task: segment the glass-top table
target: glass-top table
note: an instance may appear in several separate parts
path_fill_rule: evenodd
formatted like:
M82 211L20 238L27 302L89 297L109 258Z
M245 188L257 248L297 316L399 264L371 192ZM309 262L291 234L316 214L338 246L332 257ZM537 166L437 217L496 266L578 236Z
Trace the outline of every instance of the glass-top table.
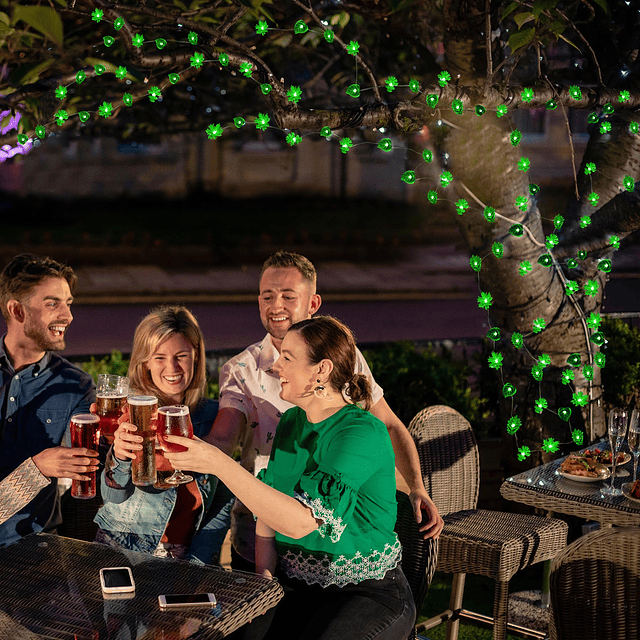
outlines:
M593 482L580 482L560 476L557 472L565 457L559 459L518 474L505 480L501 486L500 493L504 498L554 512L572 515L606 524L615 524L623 526L640 526L640 502L635 502L622 495L610 497L601 493L601 488L610 483L610 479ZM632 476L614 477L614 486L618 488L632 480ZM585 448L599 448L604 450L610 448L603 441ZM618 468L632 470L633 459Z
M0 549L0 638L15 640L53 639L58 640L151 640L216 640L224 637L277 604L283 593L280 583L252 573L226 571L218 567L196 564L116 549L109 546L45 534L32 534L13 544ZM100 586L99 568L129 566L133 574L136 588L133 597L104 597ZM215 608L195 608L160 610L157 595L175 593L181 594L211 592L218 598Z

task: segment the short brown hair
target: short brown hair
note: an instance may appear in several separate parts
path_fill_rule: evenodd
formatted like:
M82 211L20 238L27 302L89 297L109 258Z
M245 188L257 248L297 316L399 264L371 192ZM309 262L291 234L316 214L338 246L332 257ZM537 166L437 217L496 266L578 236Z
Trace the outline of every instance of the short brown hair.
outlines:
M260 280L267 268L295 268L300 272L304 279L308 281L315 291L317 278L316 269L310 260L300 254L281 250L269 257L263 264L260 276Z
M48 277L62 278L66 280L73 295L77 281L77 277L71 267L62 264L48 257L38 256L28 253L16 255L5 267L0 275L0 301L2 314L8 322L7 302L14 299L21 301L29 294L31 290Z
M317 364L325 359L330 360L334 365L328 381L337 392L344 392L353 403L362 404L365 409L369 409L372 401L370 381L363 374L355 373L356 361L356 346L354 336L348 327L332 316L325 315L313 317L296 323L290 327L289 331L295 331L303 338L308 348L308 356L311 364Z

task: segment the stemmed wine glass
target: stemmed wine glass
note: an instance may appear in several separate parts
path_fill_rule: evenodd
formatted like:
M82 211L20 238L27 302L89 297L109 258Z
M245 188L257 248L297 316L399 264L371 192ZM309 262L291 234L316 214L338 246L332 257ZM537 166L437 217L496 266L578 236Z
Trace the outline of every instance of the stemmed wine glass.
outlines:
M619 451L627 431L627 414L626 410L614 409L609 412L608 432L612 456L611 481L609 487L604 487L600 490L604 495L613 496L622 495L622 490L613 487L616 473L617 459Z
M634 409L631 416L627 438L628 445L630 452L634 455L633 476L633 482L632 484L636 482L637 476L638 459L640 455L640 414L638 409Z
M160 444L164 450L175 453L187 451L187 449L183 446L173 443L167 441L164 436L171 435L182 436L188 438L193 438L193 427L190 419L189 408L185 405L172 405L159 408L158 415L157 435ZM164 480L162 484L167 484L173 486L190 482L194 479L192 476L184 473L180 470L176 469L172 475Z

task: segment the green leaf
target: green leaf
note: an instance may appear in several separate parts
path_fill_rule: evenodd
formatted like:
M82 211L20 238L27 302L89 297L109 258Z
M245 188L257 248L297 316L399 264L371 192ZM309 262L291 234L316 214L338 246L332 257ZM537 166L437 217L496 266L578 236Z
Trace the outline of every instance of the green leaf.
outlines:
M608 4L606 0L593 0L594 3L604 10L607 15L610 15L610 10Z
M581 51L581 49L575 44L570 40L561 34L558 34L558 37L566 42L571 46L575 48L576 50Z
M557 0L535 0L533 6L532 11L537 19L543 11L550 9L555 7L557 3Z
M41 73L52 65L57 61L52 58L38 64L33 64L23 65L13 70L10 74L9 78L11 85L17 87L35 82L39 79Z
M524 24L528 22L536 19L533 13L529 12L524 12L514 15L514 19L520 29L521 29Z
M9 17L6 13L2 12L0 12L0 22L1 22L8 26L11 26L11 22Z
M520 6L520 2L513 2L507 6L503 13L501 17L501 22L517 8Z
M22 20L35 29L40 32L60 46L63 46L63 26L61 18L55 10L49 7L41 6L23 6L19 5L14 7L13 18L13 23Z
M508 42L509 46L513 52L531 43L535 35L535 29L533 28L523 30L519 31L511 36Z

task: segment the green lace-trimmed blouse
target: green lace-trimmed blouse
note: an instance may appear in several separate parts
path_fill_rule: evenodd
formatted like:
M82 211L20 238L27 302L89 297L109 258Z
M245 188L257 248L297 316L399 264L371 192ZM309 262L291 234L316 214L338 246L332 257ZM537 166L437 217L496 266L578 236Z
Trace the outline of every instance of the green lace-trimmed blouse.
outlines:
M315 518L322 521L318 529L301 539L294 539L275 533L280 568L287 576L323 586L355 584L368 579L382 579L387 571L397 566L401 555L401 545L394 531L397 513L395 490L395 459L389 434L383 421L351 403L326 420L315 424L309 423L303 410L296 406L284 413L278 426L268 467L260 476L264 482L288 495L293 496L312 509Z

